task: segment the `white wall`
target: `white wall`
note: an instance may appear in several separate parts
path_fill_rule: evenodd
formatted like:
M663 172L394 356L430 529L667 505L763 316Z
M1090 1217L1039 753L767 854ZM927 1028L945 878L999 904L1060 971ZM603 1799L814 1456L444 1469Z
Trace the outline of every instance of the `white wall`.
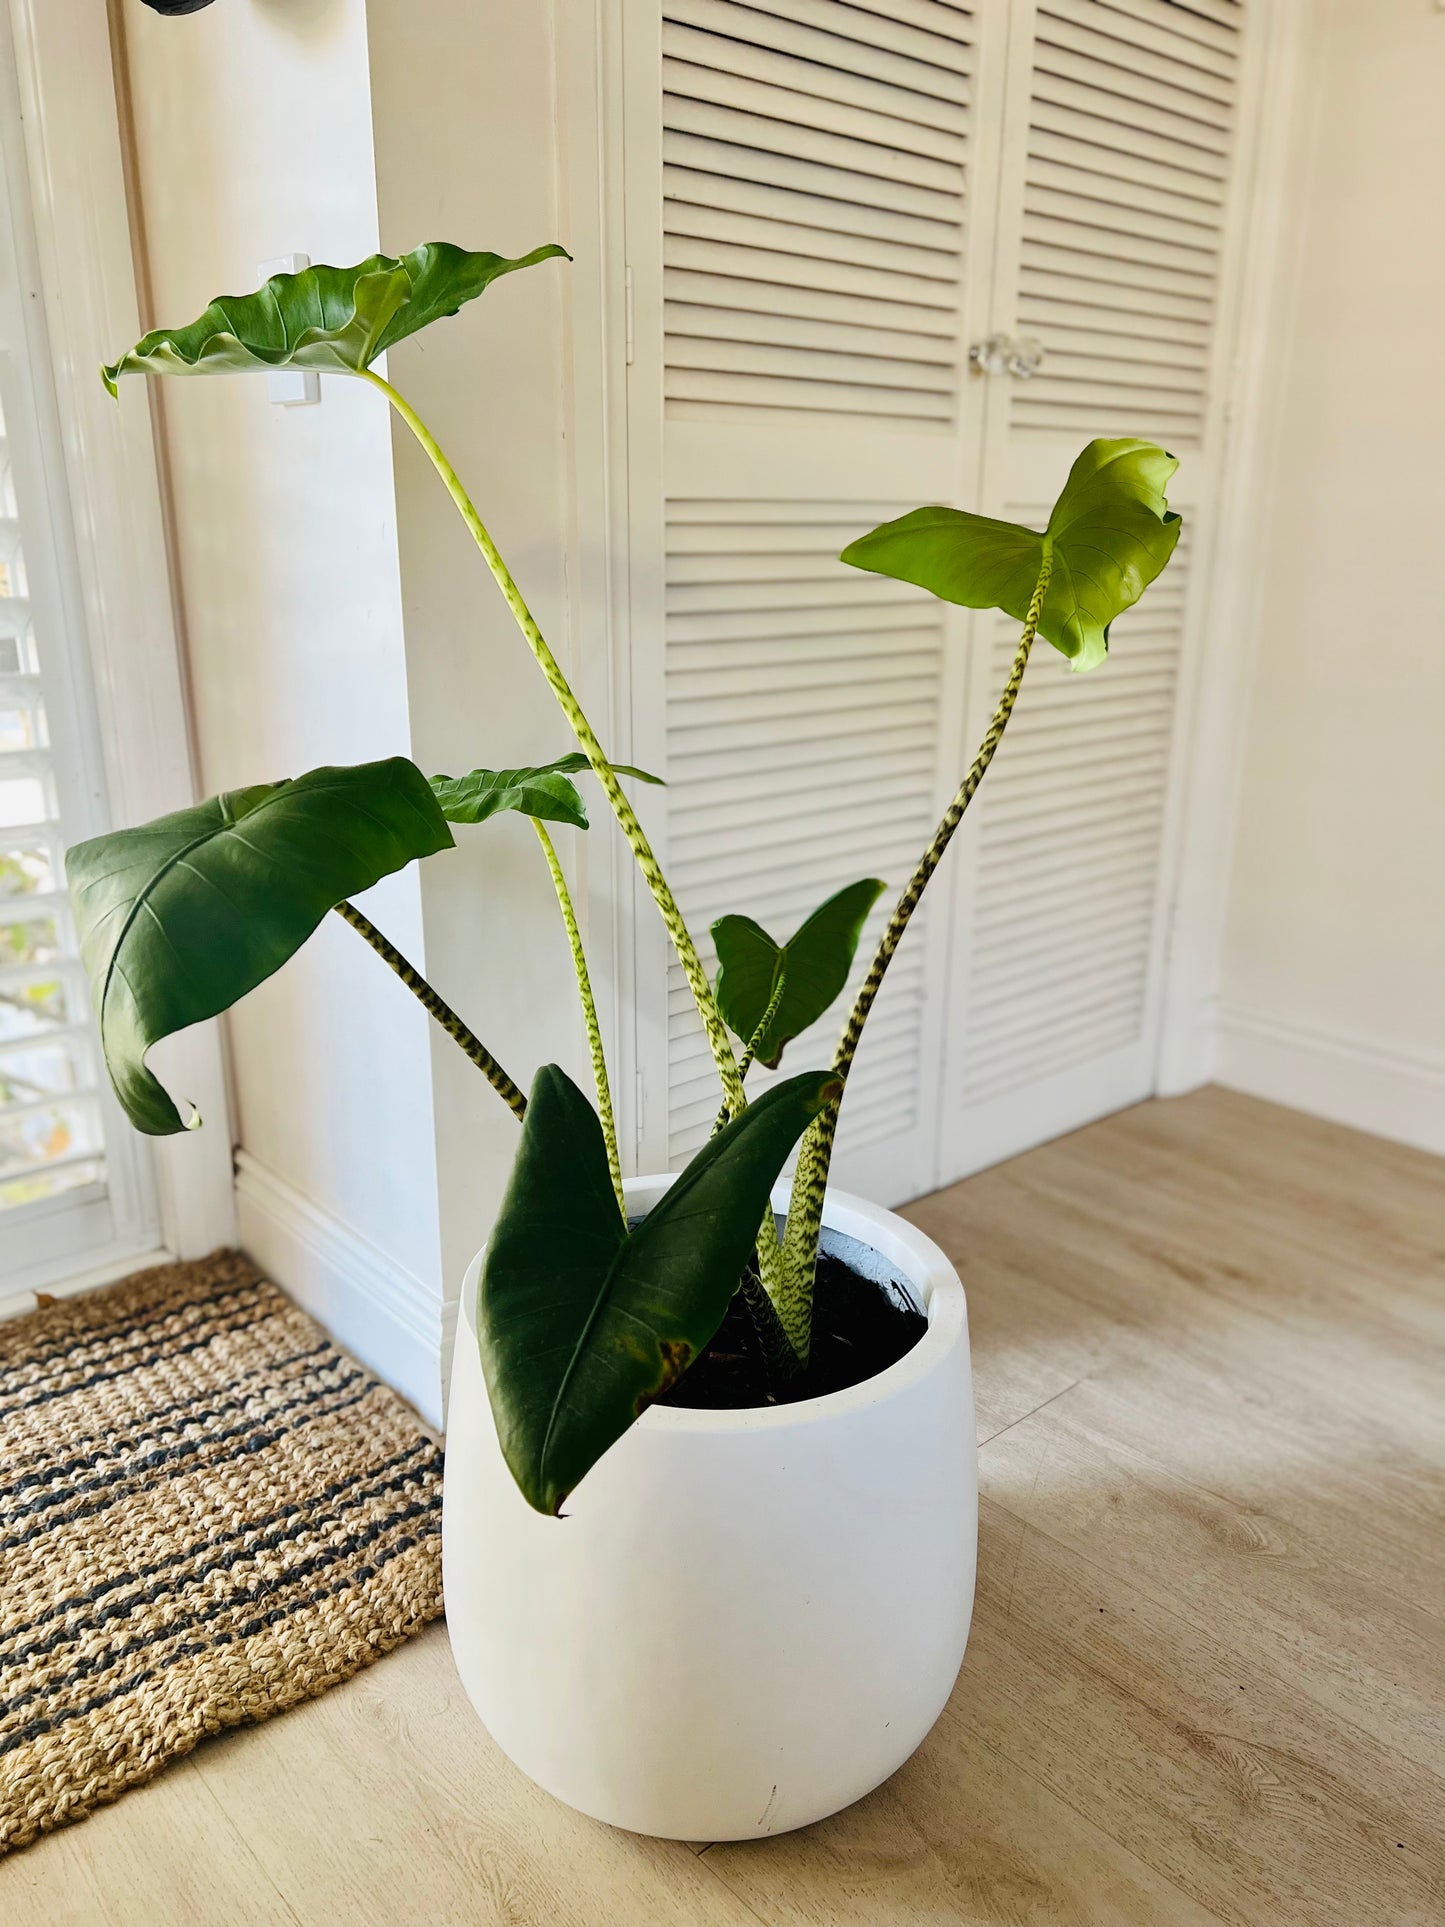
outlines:
M319 409L271 408L258 378L166 383L162 397L176 503L178 565L204 782L212 790L334 761L404 752L430 773L547 760L575 746L504 604L428 462L374 390L326 377ZM438 238L515 255L560 238L552 9L508 10L505 58L498 58L496 9L382 0L232 0L180 21L125 6L142 207L157 318L187 321L217 292L254 287L257 262L292 250L340 263ZM243 1241L281 1282L435 1416L440 1410L440 1367L464 1268L488 1231L516 1148L518 1124L488 1085L339 921L232 1015ZM432 426L461 473L563 664L571 664L570 469L565 393L567 264L560 261L505 279L464 313L391 352L387 372ZM368 908L525 1087L547 1059L589 1075L565 937L532 827L511 817L459 833L459 851L379 887ZM582 837L557 834L585 925ZM614 835L605 806L594 796L595 835Z
M551 7L506 8L475 6L418 8L412 0L368 0L378 192L383 246L394 253L433 239L514 255L569 236L560 230ZM569 673L573 670L567 551L571 454L564 427L565 305L570 296L568 263L552 261L498 281L477 303L389 354L389 375L436 433L496 540L541 628ZM414 755L431 771L544 762L576 745L482 560L414 439L399 423L395 431L396 494ZM525 1089L541 1061L558 1061L591 1088L566 941L539 846L530 824L511 815L459 834L461 857L423 871L423 904L430 975ZM445 1298L453 1312L462 1274L492 1222L516 1147L517 1121L450 1042L436 1033L432 1044ZM595 785L584 775L595 839L617 834ZM557 847L574 876L583 837L557 827ZM574 879L574 894L585 926L585 888Z
M174 496L179 591L188 646L202 782L208 791L411 750L389 423L381 397L357 383L326 377L319 408L272 407L260 377L167 382L161 400ZM299 957L238 1007L230 1019L237 1129L245 1155L240 1198L243 1240L276 1276L431 1410L439 1409L437 1358L442 1286L428 1020L383 965L338 919L329 919ZM176 20L124 6L143 222L156 321L188 322L214 294L254 288L258 262L295 250L345 264L378 247L364 0L241 0ZM386 881L362 901L377 923L424 968L420 886L416 869ZM146 406L138 380L122 386L123 406Z
M1445 580L1437 561L1445 518L1445 385L1439 364L1445 273L1439 210L1445 171L1445 14L1420 0L1317 0L1308 33L1320 91L1288 230L1300 235L1298 276L1272 356L1279 437L1267 499L1257 657L1222 976L1221 1074L1226 1083L1445 1152L1445 870L1439 847L1445 808Z

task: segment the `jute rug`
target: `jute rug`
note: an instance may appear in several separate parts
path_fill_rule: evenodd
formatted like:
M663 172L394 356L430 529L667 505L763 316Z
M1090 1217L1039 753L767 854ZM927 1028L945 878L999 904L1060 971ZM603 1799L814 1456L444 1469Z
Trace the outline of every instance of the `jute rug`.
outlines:
M239 1254L225 1251L200 1262L163 1267L0 1325L0 1852L92 1811L226 1727L276 1714L348 1677L441 1613L441 1450L401 1399L343 1353Z

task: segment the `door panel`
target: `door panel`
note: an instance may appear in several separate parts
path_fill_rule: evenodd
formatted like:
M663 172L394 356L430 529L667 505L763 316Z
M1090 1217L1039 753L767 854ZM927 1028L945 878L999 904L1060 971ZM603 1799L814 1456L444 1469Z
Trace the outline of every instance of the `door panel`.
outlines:
M1170 574L1115 631L1113 660L1084 680L1041 646L996 763L892 970L865 1038L840 1134L837 1180L891 1203L1147 1093L1153 1077L1179 767L1180 694L1194 625L1195 506L1205 517L1218 453L1221 279L1234 169L1244 11L1231 0L890 0L625 0L627 249L635 304L628 415L633 753L666 766L668 791L639 800L710 969L707 925L726 910L751 913L781 939L834 888L870 872L888 881L854 974L987 727L1017 639L1010 625L841 568L836 553L855 533L924 501L948 502L1041 524L1076 452L1095 434L1159 439L1185 460L1176 496L1191 517ZM699 1147L715 1115L719 1090L689 995L649 910L638 933L640 1161L679 1163ZM996 333L1040 360L1034 376L970 372L969 345ZM827 1060L842 1006L790 1050L789 1068Z
M1154 1083L1175 825L1181 803L1181 693L1199 622L1196 556L1206 533L1221 438L1221 281L1235 158L1245 11L1232 0L1025 0L1014 7L1002 160L993 328L1043 353L1035 376L988 381L984 499L989 511L1041 526L1077 452L1093 436L1138 435L1161 442L1182 461L1169 496L1186 521L1167 574L1113 627L1109 661L1081 680L1051 648L1035 651L1011 726L975 805L956 905L956 977L940 1177L949 1180L1151 1093ZM977 618L970 728L982 734L1018 639L1002 617Z
M851 579L835 558L851 534L910 505L880 502L730 501L671 502L668 529L667 714L669 805L668 871L686 918L702 940L712 919L726 909L744 909L780 937L788 935L827 895L858 877L875 874L894 885L869 923L869 944L933 821L945 644L940 606L923 592L879 579ZM881 994L849 1096L850 1151L859 1158L894 1139L917 1135L928 1098L923 1081L925 936L921 928ZM669 967L669 1155L682 1162L705 1142L719 1105L716 1073L680 968ZM785 1068L829 1061L840 1019L833 1012L791 1046ZM715 968L711 943L704 942L704 961Z
M1141 604L1114 624L1109 661L1082 679L1046 644L1032 656L1013 718L971 812L959 906L963 965L955 975L948 1081L951 1103L945 1173L962 1174L1146 1094L1152 1087L1179 686L1194 539L1187 522L1170 568ZM1016 627L1000 616L979 618L983 681L994 692L1005 682L1018 639ZM1011 519L1040 523L1044 510L1010 508Z
M965 690L964 618L919 592L843 569L837 551L856 535L924 499L965 500L975 493L981 398L963 378L970 325L987 303L977 264L987 258L991 223L974 221L973 164L981 87L1002 88L1002 48L983 45L996 10L917 0L885 9L809 0L670 0L660 9L638 2L627 14L637 75L639 37L656 35L655 93L630 103L629 250L638 316L629 419L633 478L659 477L661 528L634 521L633 733L638 757L662 754L670 787L652 814L672 882L710 970L709 924L724 911L747 912L782 939L837 887L873 873L889 885L864 937L856 978L953 785ZM893 1200L913 1194L936 1156L948 917L931 903L884 989L859 1060L840 1138L839 1179ZM667 1097L642 1151L677 1165L701 1145L718 1110L719 1086L681 971L655 943L639 960L642 1008L666 992L667 1027L639 1025L641 1080ZM841 1019L838 1009L790 1047L785 1071L829 1060Z

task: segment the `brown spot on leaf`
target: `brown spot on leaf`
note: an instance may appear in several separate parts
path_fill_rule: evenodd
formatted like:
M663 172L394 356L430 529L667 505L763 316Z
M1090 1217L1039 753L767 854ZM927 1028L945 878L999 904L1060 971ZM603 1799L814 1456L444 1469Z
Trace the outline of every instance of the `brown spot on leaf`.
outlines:
M648 1391L639 1395L635 1403L635 1416L640 1417L647 1407L671 1387L681 1376L691 1362L694 1355L692 1346L685 1341L680 1340L660 1339L658 1345L663 1367L662 1375L658 1383Z

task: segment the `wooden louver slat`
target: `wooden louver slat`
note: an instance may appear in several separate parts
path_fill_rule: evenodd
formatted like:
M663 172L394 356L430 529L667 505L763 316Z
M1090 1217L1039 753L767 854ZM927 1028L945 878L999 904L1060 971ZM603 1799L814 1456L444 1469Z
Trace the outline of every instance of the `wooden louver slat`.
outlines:
M1138 607L1113 625L1109 660L1083 678L1069 673L1047 653L1030 667L1012 723L977 803L978 873L972 912L965 1013L964 1084L969 1101L980 1101L1126 1045L1140 1036L1148 982L1192 535L1187 527L1167 574ZM1016 642L1013 624L990 623L990 678L1004 676ZM1038 524L1043 511L1010 509L1011 518Z
M943 617L933 598L906 585L855 576L836 560L842 541L907 505L877 502L675 501L669 503L665 664L670 877L710 970L715 962L705 932L724 911L745 911L784 936L834 889L871 872L897 886L909 872L933 822L937 711L942 677ZM907 1126L919 1103L923 1012L922 947L914 945L891 974L850 1087L849 1141L855 1147ZM691 1156L705 1138L718 1105L717 1084L686 988L675 966L669 980L669 1118L673 1161ZM828 1059L840 1019L836 1010L790 1049L794 1065ZM860 977L887 911L891 890L870 921L854 975Z
M1224 196L1231 159L1237 91L1235 47L1240 10L1229 2L1196 8L1157 0L1040 0L1036 21L1018 292L1018 322L1044 346L1043 375L1014 387L1009 399L1010 429L1027 440L1141 433L1183 450L1202 445L1208 396L1208 357L1218 293Z
M913 0L901 9L800 0L668 0L663 9L665 395L669 416L722 421L798 411L913 426L949 424L956 416L960 363L958 319L965 228L964 183L971 120L972 50L969 13L938 0Z

